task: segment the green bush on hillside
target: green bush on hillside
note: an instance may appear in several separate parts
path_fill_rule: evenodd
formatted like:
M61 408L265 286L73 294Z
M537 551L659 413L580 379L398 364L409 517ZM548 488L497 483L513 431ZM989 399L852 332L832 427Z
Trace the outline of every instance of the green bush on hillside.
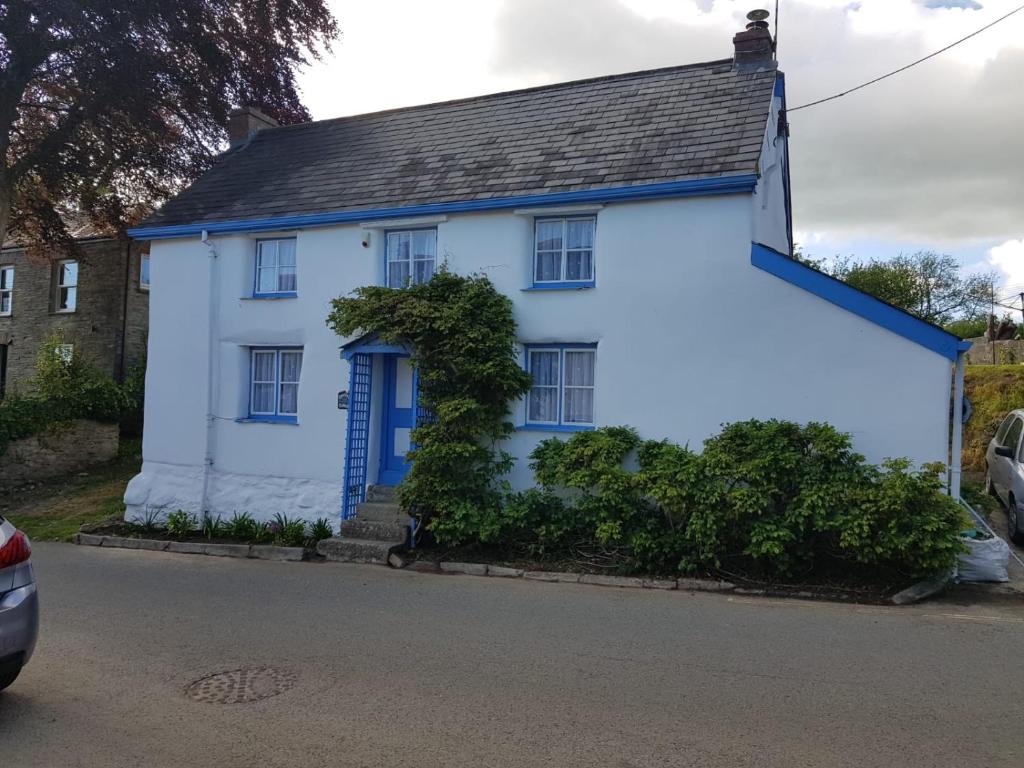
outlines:
M971 420L965 425L962 457L963 469L967 471L985 472L985 453L988 445L999 425L1009 411L1024 407L1024 365L993 366L989 365L975 365L965 367L965 392L974 407Z

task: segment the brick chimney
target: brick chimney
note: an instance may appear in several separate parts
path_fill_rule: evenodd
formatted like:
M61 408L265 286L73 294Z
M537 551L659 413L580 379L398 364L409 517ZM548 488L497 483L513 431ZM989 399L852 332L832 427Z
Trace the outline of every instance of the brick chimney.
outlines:
M232 149L244 143L261 130L280 126L278 122L255 107L249 106L244 106L230 110L228 122L229 145Z
M734 61L735 65L765 63L772 61L774 56L774 42L772 38L767 20L769 13L764 10L754 10L747 14L748 23L745 30L736 34L733 39L734 47Z

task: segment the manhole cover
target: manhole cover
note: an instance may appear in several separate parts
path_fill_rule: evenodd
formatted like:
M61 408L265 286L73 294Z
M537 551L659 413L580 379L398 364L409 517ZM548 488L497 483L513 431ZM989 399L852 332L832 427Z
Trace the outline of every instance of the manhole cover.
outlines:
M283 693L295 685L297 677L294 673L267 667L254 668L250 667L215 674L198 680L189 685L186 690L186 695L194 700L206 703L233 704L254 702Z

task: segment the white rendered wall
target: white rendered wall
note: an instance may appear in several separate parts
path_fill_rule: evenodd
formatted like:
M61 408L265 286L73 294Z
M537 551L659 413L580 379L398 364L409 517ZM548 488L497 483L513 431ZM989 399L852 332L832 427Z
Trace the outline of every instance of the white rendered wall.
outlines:
M945 359L750 265L750 245L758 216L751 195L612 204L598 210L595 290L529 292L533 219L510 212L458 215L438 224L438 253L456 273L483 272L514 301L520 341L597 343L595 416L600 425L634 425L645 438L668 438L697 448L724 423L753 417L827 421L853 434L857 449L875 462L889 456L907 456L917 462L946 460L951 363ZM217 238L219 395L207 508L224 516L242 510L264 519L278 512L310 518L337 514L342 480L346 412L336 409L336 392L349 387L347 365L338 358L339 339L324 325L330 299L382 278L384 236L372 230L369 249L360 245L366 231L355 225L298 232L298 299L250 300L254 239L246 237ZM205 247L194 240L156 241L152 251L151 324L143 471L125 493L129 517L147 507L200 509L205 445L205 412L208 264ZM248 344L303 345L298 426L237 422L247 408ZM509 443L519 461L511 479L517 488L533 485L526 456L548 432L522 430ZM514 421L523 424L524 406L516 404Z

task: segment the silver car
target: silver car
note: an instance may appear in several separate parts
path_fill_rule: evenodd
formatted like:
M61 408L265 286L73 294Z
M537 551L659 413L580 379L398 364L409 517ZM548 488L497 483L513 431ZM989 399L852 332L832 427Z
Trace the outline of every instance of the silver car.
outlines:
M12 684L33 654L38 632L38 604L35 579L31 562L31 546L27 537L10 523L0 516L0 692Z
M1008 535L1015 544L1024 544L1024 441L1021 436L1024 432L1024 409L1013 411L1004 419L987 449L986 458L987 467L986 482L986 489L1002 501L1006 506L1008 517Z

